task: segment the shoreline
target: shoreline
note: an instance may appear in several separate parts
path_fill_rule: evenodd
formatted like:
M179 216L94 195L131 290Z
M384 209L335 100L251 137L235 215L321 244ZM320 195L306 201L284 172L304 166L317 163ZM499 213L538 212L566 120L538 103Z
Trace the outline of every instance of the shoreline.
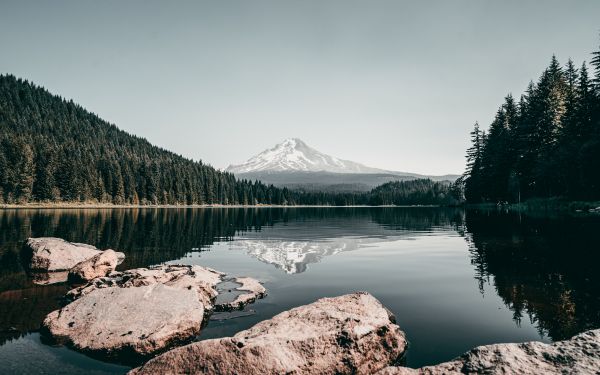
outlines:
M1 204L0 209L160 209L215 208L430 208L447 207L439 205L346 205L268 205L264 204L252 205L226 205L218 204L196 205L126 205L91 203L70 203L63 202L59 203L40 203L18 204Z
M463 206L468 209L476 209L493 210L491 209L506 210L516 212L555 212L588 213L600 213L600 201L585 201L567 200L556 198L538 198L518 203L512 203L500 204L485 202L487 203L468 203Z

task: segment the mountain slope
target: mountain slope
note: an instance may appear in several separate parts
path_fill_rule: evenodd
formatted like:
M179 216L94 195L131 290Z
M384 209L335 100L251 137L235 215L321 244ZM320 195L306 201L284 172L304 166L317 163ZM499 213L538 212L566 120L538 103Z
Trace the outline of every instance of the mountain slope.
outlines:
M254 156L244 163L239 165L230 165L226 170L232 173L280 172L298 171L307 172L359 173L380 173L385 171L379 169L371 168L355 162L340 159L320 152L310 147L300 139L294 138L289 138L272 148L264 151Z
M209 166L186 158L153 145L143 138L128 134L71 101L66 101L42 88L10 75L0 75L0 203L57 202L76 202L130 204L239 204L272 203L276 204L293 203L288 191L255 183L237 181L232 174L220 172Z

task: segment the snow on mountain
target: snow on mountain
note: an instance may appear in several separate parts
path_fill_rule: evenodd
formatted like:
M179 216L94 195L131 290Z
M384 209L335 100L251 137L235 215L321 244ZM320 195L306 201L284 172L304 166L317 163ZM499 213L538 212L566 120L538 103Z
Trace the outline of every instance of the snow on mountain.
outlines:
M294 138L290 138L270 149L264 151L254 156L242 164L236 165L230 165L226 170L233 173L278 172L322 172L345 173L387 173L387 171L368 167L359 163L340 159L320 152L310 147L300 139Z

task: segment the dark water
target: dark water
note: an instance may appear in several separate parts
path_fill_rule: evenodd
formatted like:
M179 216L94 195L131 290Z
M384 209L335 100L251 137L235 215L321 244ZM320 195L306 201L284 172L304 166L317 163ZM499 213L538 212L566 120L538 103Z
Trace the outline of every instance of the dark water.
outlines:
M600 217L543 216L430 208L298 208L222 209L0 210L0 373L124 373L129 367L100 362L66 348L47 345L37 332L45 315L57 307L67 288L64 284L36 286L27 275L21 253L22 241L30 236L54 236L125 252L127 257L120 269L146 266L166 262L204 265L235 275L251 276L263 281L269 293L267 297L231 319L215 314L199 339L231 335L279 312L320 298L361 290L369 291L394 312L410 343L406 361L412 367L446 361L477 345L532 340L552 341L567 338L584 330L600 327L600 274L597 269L600 258Z

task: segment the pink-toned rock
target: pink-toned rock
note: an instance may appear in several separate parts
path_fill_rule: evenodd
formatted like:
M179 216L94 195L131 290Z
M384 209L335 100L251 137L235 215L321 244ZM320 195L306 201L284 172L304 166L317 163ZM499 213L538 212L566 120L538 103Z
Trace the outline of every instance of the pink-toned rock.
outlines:
M125 254L109 249L95 255L89 259L76 264L69 272L69 279L75 281L88 281L100 277L106 276L116 269L118 265L122 263L125 258Z
M162 284L127 288L110 288L98 289L64 307L49 314L44 321L44 326L57 342L69 345L79 350L91 352L99 352L107 356L125 353L146 356L170 346L183 342L199 334L205 311L204 306L200 301L197 290L176 288Z
M93 257L101 252L94 246L85 244L69 242L59 238L47 237L29 238L25 244L32 250L32 258L30 264L31 270L48 272L61 271L67 271L79 263Z
M134 269L121 272L112 272L109 276L96 278L87 284L72 290L67 295L74 301L61 309L50 313L43 322L44 327L57 342L67 344L79 350L100 353L111 356L123 353L143 357L177 344L185 342L198 335L206 315L213 307L212 302L217 294L215 287L221 280L223 273L199 266L181 266L165 265L156 267Z
M436 375L485 374L495 375L514 374L526 375L549 374L598 374L600 370L600 329L585 332L576 336L569 340L561 341L550 344L535 342L485 345L475 348L456 359L442 364L415 369L403 367L389 367L377 373L377 375Z
M92 280L88 283L72 290L67 293L67 297L72 300L80 298L93 292L98 289L119 287L120 288L125 288L147 286L157 284L162 284L179 289L194 289L198 291L198 297L208 310L212 309L212 303L217 295L216 286L222 279L224 274L215 270L206 267L182 265L162 265L153 267L132 269L121 272L113 272L105 277L100 277Z
M221 282L224 274L209 268L194 266L163 265L155 267L134 269L121 272L111 272L108 276L95 278L85 285L69 291L66 296L74 301L60 309L49 314L44 321L43 326L57 342L63 343L82 351L93 352L109 356L126 353L131 361L151 355L178 344L188 342L199 334L205 320L214 307L214 302L217 295L216 285Z
M98 277L102 277L106 276L116 269L117 265L123 262L126 254L109 249L95 255L91 258L79 263L72 268L69 272L68 279L75 281L88 281Z
M369 294L361 292L333 298L323 298L311 304L295 308L277 315L231 337L201 341L171 350L151 360L139 368L132 370L129 374L179 374L183 373L222 374L355 374L371 374L396 361L405 351L406 339L388 311L379 301Z

